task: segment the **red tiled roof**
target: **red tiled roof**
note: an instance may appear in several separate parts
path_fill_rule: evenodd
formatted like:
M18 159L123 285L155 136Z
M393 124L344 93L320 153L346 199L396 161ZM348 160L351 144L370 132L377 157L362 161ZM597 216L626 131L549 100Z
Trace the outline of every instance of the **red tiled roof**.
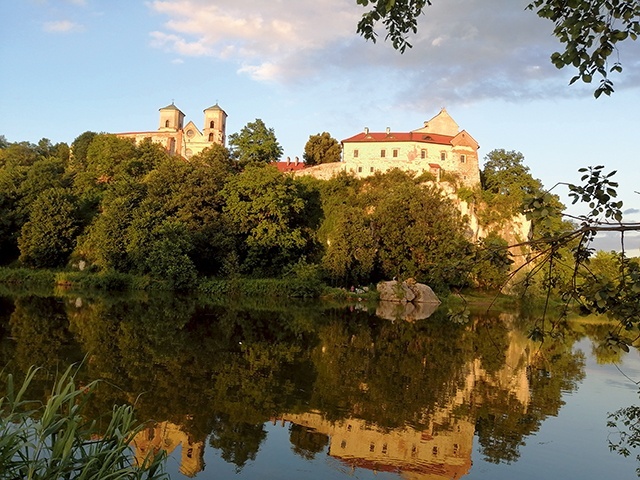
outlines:
M341 141L342 143L361 142L405 142L409 141L425 143L449 145L454 137L445 135L430 133L408 132L391 132L388 134L385 132L359 132L361 133Z
M296 162L278 161L280 162L273 162L277 168L281 172L288 172L301 170L305 168L306 164L303 162L298 162L296 165Z

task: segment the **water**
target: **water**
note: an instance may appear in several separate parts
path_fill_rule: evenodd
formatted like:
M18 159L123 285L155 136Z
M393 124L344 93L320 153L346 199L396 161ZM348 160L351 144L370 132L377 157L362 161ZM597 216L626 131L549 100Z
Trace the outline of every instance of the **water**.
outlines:
M640 358L636 349L628 354L596 349L610 327L600 322L560 325L542 344L528 341L527 334L536 322L524 314L475 312L465 324L449 321L443 311L416 322L383 319L365 307L309 303L221 305L208 300L170 296L92 297L61 292L55 297L24 295L0 297L0 361L19 377L33 364L43 365L51 372L81 360L81 380L104 379L91 408L96 419L116 403L135 402L139 419L149 421L148 426L135 440L134 449L140 457L153 448L168 451L167 468L172 478L225 479L442 479L637 478L635 452L627 458L609 450L609 440L617 438L606 424L609 412L639 403ZM44 373L31 388L33 396L42 396L48 381Z

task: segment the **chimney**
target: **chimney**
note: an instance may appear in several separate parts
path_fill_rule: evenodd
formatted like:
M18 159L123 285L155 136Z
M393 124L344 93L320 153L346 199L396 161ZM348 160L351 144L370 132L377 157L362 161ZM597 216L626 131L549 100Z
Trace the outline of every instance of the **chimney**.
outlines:
M297 166L299 163L299 159L297 155L295 158L295 165Z
M386 127L386 134L389 135L390 133L390 127Z
M291 161L290 157L288 156L286 160L287 165L290 165Z
M369 129L368 127L364 127L364 132L367 136L369 133Z

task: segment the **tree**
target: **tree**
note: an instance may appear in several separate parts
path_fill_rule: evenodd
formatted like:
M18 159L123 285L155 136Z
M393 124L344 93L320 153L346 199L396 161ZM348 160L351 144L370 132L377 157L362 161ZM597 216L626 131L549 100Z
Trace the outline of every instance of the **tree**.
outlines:
M282 156L283 150L276 138L274 130L267 127L261 119L257 119L253 122L249 122L240 132L229 135L229 143L231 150L232 157L239 162L243 166L250 163L270 163L278 160Z
M31 205L29 219L22 228L18 243L21 252L20 259L25 264L39 268L59 267L65 264L75 245L75 241L79 231L76 201L75 197L66 189L52 188L41 193Z
M270 274L279 273L284 266L297 260L309 243L311 234L306 227L306 204L300 193L300 188L293 178L282 174L275 167L259 164L251 164L246 167L243 172L230 178L222 192L225 201L224 212L228 222L238 235L238 246L244 253L244 268L257 274Z
M94 138L96 137L97 133L90 131L86 131L80 135L72 142L71 149L71 165L73 170L84 169L86 166L88 148Z
M524 155L516 151L507 151L503 149L496 149L488 153L485 157L484 167L482 171L482 177L484 189L494 193L513 196L523 194L532 194L542 189L542 184L540 180L534 179L530 173L530 169L524 163Z
M617 43L629 39L635 40L640 33L640 3L636 0L577 0L573 1L559 0L534 0L527 6L528 10L535 11L539 17L552 21L555 25L554 34L564 46L564 52L556 52L551 55L551 61L558 69L573 65L579 72L570 82L573 83L579 79L586 83L591 83L594 74L600 75L601 81L594 93L596 99L603 93L609 96L613 91L613 82L608 78L609 73L622 71L621 63L616 60L612 66L608 64L609 57L617 51ZM357 4L370 8L363 14L356 29L364 38L375 42L377 34L374 27L378 22L382 22L387 33L385 39L390 39L394 48L402 52L411 47L407 37L417 32L418 24L417 20L427 5L431 5L432 0L356 0Z
M341 147L338 141L327 132L323 132L323 133L310 136L305 146L303 158L306 164L311 166L326 163L336 162L340 161L341 155Z

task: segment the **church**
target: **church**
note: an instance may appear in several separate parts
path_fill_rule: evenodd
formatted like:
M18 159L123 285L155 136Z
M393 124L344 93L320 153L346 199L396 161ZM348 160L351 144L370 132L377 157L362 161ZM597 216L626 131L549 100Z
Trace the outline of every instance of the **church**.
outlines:
M119 133L115 135L122 138L132 138L137 143L148 138L154 142L162 144L171 155L179 155L188 159L214 144L225 146L226 140L226 124L227 114L217 103L204 110L204 123L202 131L191 121L184 125L185 114L174 103L159 109L159 130Z

